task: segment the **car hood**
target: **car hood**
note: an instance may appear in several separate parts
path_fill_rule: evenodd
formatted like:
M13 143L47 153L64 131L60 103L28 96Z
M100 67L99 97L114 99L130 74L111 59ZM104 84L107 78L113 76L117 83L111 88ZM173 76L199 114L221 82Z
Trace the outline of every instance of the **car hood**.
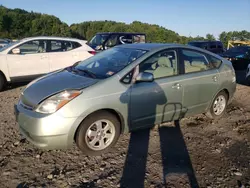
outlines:
M229 52L231 53L223 52L225 53L221 54L222 57L233 58L235 58L237 56L244 55L244 53L240 52Z
M29 107L33 107L37 106L40 102L49 97L59 92L69 89L82 89L90 86L98 82L98 80L87 77L80 75L75 74L66 70L61 70L63 71L56 72L43 77L34 81L34 83L28 86L22 93L21 100L23 104L29 106Z

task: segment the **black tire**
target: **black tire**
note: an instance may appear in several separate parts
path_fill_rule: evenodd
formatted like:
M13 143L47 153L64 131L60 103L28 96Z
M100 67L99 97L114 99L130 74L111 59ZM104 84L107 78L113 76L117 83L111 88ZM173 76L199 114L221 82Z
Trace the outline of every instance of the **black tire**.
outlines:
M220 118L225 114L228 103L228 94L224 91L222 91L218 93L212 102L212 103L209 109L206 113L205 115L209 118L212 119L218 119ZM219 114L217 114L214 112L214 108L215 102L218 98L219 96L223 96L225 99L225 107L223 111Z
M246 85L250 86L250 77L249 75L246 79Z
M85 155L94 156L100 155L106 152L116 144L120 135L121 130L120 123L116 116L106 111L99 111L87 117L80 125L77 130L75 140L77 146ZM111 122L114 126L115 134L114 132L114 137L113 139L107 147L101 150L95 150L89 147L86 141L86 139L85 137L90 126L98 120L107 120Z
M4 76L3 77L2 73L0 73L0 92L4 90L6 86L6 80Z

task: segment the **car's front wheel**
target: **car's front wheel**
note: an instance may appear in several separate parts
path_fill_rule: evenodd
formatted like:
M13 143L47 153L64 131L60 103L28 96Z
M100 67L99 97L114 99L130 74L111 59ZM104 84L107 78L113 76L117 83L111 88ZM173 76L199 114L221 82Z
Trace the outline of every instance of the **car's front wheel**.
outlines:
M207 113L206 112L206 116L212 119L218 119L224 115L225 113L228 102L228 96L226 92L224 91L220 91L222 92L219 92L213 101L211 106Z
M118 119L112 114L108 112L104 111L100 111L89 116L82 122L76 133L76 143L78 147L84 154L89 155L100 155L107 151L113 146L115 145L120 135L120 123Z
M0 92L4 90L6 85L6 81L5 77L1 74L1 71L0 73Z

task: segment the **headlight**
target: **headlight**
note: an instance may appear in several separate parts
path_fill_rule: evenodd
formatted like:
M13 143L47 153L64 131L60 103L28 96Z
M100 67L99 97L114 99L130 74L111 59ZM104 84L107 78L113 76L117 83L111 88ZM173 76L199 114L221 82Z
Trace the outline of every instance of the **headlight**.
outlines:
M52 96L46 99L39 105L38 106L35 110L37 112L46 114L50 114L55 112L65 105L73 99L77 97L77 96L81 94L81 91L75 90L67 90L69 91L64 91L55 95Z

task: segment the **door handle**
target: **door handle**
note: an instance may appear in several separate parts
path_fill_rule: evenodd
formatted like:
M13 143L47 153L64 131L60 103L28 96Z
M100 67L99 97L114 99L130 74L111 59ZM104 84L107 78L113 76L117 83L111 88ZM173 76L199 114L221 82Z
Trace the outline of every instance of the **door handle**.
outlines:
M217 82L217 76L214 76L213 79L214 82Z
M173 87L171 88L176 89L180 89L182 85L178 83L171 86Z

